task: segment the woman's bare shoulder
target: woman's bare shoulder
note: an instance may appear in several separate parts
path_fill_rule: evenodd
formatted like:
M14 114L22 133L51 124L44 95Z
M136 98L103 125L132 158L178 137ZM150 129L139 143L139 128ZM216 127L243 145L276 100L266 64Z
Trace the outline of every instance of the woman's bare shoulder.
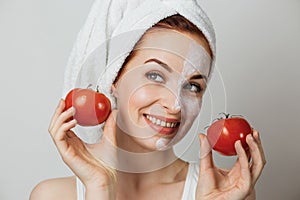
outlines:
M33 190L32 191L30 196L30 200L54 200L52 199L59 200L76 200L77 196L76 195L76 180L75 176L71 176L69 177L57 178L45 180L37 184Z

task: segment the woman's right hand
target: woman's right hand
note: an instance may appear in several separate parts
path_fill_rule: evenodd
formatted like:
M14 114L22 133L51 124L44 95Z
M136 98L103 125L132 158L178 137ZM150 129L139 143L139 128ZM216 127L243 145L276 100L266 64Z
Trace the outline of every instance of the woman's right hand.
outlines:
M61 99L57 108L52 118L49 128L49 132L63 160L80 180L82 181L85 186L87 191L90 190L96 191L97 190L108 190L113 193L112 189L115 182L114 176L115 178L114 170L106 165L90 153L87 149L85 145L70 129L76 126L77 123L75 119L71 120L70 119L76 111L73 107L65 111L64 112L65 105L65 101ZM116 124L115 119L117 111L112 111L104 126L103 136L107 139L115 146L115 130ZM99 144L103 143L103 141Z

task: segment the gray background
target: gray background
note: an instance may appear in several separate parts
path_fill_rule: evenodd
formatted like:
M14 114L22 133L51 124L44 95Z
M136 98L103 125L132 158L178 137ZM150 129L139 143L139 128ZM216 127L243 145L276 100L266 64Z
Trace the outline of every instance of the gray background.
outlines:
M211 18L217 31L218 51L217 68L208 93L205 98L200 126L205 125L221 111L244 115L261 134L267 159L267 165L256 187L258 200L293 200L300 199L300 154L299 102L300 96L300 86L299 82L300 68L300 0L253 0L249 1L237 0L226 1L222 0L202 0L203 7ZM64 69L74 40L88 13L93 0L53 0L49 1L35 0L0 0L0 89L1 93L0 114L1 135L0 144L0 200L15 200L28 199L30 192L39 181L50 178L70 175L71 173L62 161L47 131L50 119L61 95ZM186 159L196 159L198 144L196 139L186 155ZM216 162L221 166L230 164L230 159L217 157Z

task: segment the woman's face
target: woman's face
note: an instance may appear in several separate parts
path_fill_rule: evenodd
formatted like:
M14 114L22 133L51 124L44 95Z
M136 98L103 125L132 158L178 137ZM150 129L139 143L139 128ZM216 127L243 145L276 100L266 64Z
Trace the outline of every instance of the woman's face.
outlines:
M130 145L132 147L131 151L135 151L135 147L149 151L166 149L172 146L182 139L187 133L198 114L201 107L202 97L206 87L206 81L210 70L211 60L207 52L209 52L209 46L202 38L196 35L165 29L153 29L145 34L135 49L136 51L132 59L124 67L122 73L112 89L117 101L117 108L119 112L117 121L119 129L130 142L134 142Z

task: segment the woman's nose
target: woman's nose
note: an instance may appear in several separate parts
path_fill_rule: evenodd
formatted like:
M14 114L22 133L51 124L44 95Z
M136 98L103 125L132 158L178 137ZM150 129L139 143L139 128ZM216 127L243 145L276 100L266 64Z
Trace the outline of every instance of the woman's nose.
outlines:
M161 104L168 112L172 114L176 114L181 111L180 100L179 95L169 89L167 90L165 90L161 95Z

